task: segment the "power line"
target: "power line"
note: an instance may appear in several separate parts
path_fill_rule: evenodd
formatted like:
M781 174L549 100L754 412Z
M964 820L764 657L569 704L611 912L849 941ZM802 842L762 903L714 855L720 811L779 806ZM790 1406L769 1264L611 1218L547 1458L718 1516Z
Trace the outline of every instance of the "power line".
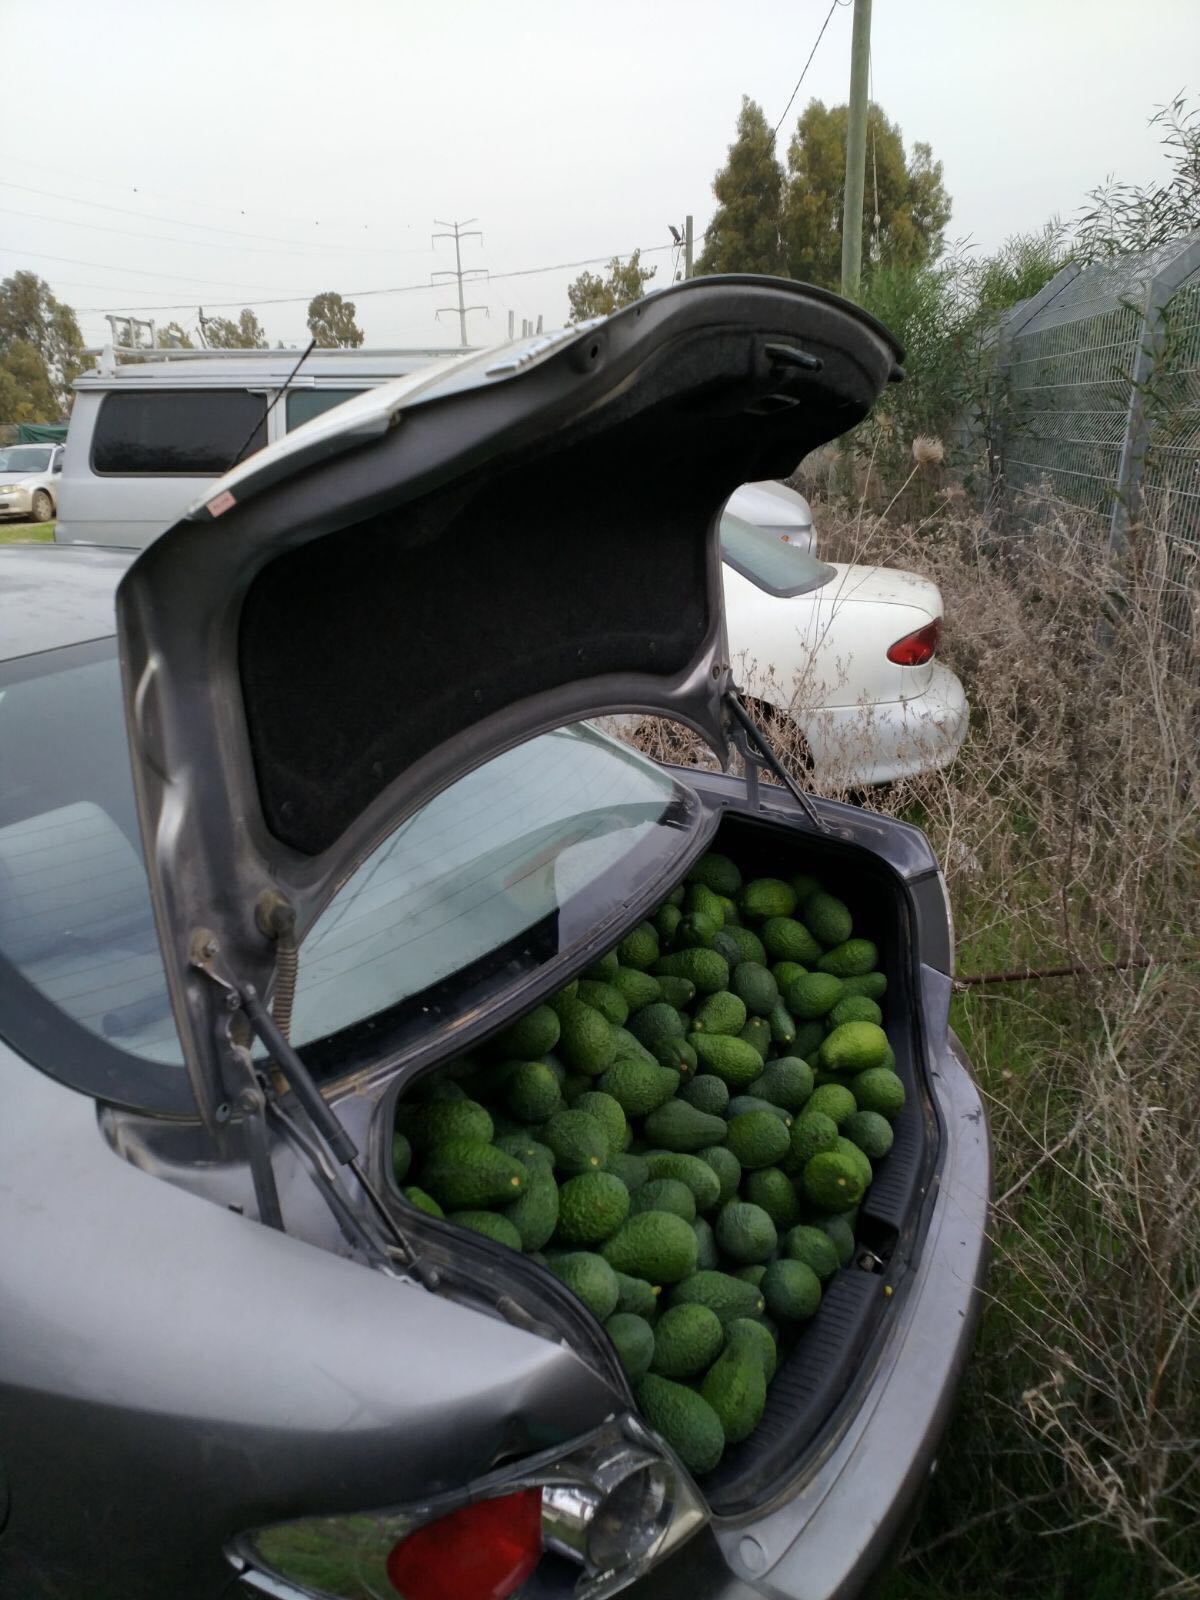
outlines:
M832 3L798 79L780 117L772 129L772 139L774 139L787 116L802 85L835 10L846 7L852 0L832 0ZM728 203L722 205L722 209L728 209L744 196L747 188L745 183ZM706 239L711 228L711 223L700 237Z
M185 239L57 217L0 206L0 214L15 215L25 218L48 221L56 225L117 234L124 238L153 240L194 248L216 249L246 253L248 246L208 240ZM393 256L402 252L384 251L361 252L356 246L339 245L315 250L294 246L266 247L255 245L255 254L274 254L324 256L367 253Z
M830 21L836 9L849 0L833 0L816 40L784 110L772 131L772 138L776 135L792 106Z
M223 204L146 189L138 185L97 178L20 157L14 157L6 153L6 166L26 166L79 182L117 190L124 194L136 194L173 203L182 200L186 204L213 211L232 211L243 217L247 215L246 208L233 204ZM322 219L300 219L267 212L259 212L255 214L272 217L289 225L301 227L322 226ZM323 225L327 227L369 227L367 223L360 223L356 220L324 218ZM399 224L411 232L412 224Z
M159 277L170 281L183 282L200 285L233 288L237 287L239 280L210 280L184 275L163 273L139 267L131 268L90 261L78 258L68 258L6 244L0 247L0 251L25 258L83 266L130 275ZM264 285L242 284L248 289L267 289ZM266 292L274 293L273 288ZM106 287L92 285L96 288Z
M175 217L97 202L75 196L0 180L0 188L13 189L30 194L145 220L164 222L207 232L217 232L252 241L279 244L292 251L327 254L330 249L345 248L340 246L318 247L315 252L310 244L228 228L193 222ZM372 249L354 244L354 252L387 255L424 253L410 246L402 250ZM44 220L65 221L66 219L47 218ZM185 241L200 243L204 241ZM34 215L30 213L15 214Z
M635 253L646 254L672 250L672 244L644 247L624 252L609 252L602 256L489 274L490 281L514 279L553 272L571 270L628 258ZM419 282L384 288L347 291L346 298L356 299L412 292L428 292L441 286L428 282ZM227 302L205 302L215 309L234 307L259 307L307 302L311 295L305 294L253 300L239 299ZM190 309L191 301L140 305L124 305L118 308L122 312ZM103 314L113 307L77 307L78 315Z

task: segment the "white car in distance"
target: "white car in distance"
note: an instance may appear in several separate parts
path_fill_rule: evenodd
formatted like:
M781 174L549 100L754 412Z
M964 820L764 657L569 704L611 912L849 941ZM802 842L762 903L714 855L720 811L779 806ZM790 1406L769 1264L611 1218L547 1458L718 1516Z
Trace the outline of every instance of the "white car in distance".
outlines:
M935 583L912 572L892 568L821 561L786 529L759 527L726 509L721 524L725 603L731 661L745 696L776 718L787 718L797 728L814 786L825 791L881 783L945 767L954 759L966 735L969 704L958 676L936 659L943 614L942 596Z
M812 554L816 553L812 513L807 498L783 483L773 480L750 481L736 489L726 503L725 511L743 521L775 534L785 543L790 543Z

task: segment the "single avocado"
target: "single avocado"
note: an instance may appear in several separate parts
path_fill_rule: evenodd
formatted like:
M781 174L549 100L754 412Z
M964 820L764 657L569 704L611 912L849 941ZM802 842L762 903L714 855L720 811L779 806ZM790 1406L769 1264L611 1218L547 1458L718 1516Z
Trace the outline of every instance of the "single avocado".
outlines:
M769 1215L759 1206L743 1201L732 1201L723 1207L717 1216L714 1228L718 1246L723 1255L741 1264L755 1264L765 1262L776 1249L778 1241L777 1230Z
M693 863L685 878L686 884L702 884L715 894L728 897L736 897L742 885L742 875L736 864L725 855L715 852L708 852Z
M629 1013L629 1005L621 992L611 983L590 979L582 979L579 984L578 997L580 1001L598 1011L611 1026L624 1026Z
M659 953L659 942L657 932L650 922L642 922L629 933L618 943L616 953L620 965L640 970L648 969L657 960Z
M468 1229L510 1249L517 1251L522 1249L521 1235L512 1221L503 1215L485 1210L465 1210L451 1213L446 1220Z
M679 1088L679 1073L657 1064L619 1059L599 1080L600 1089L618 1104L626 1116L643 1116L670 1100Z
M696 1377L708 1369L724 1346L725 1334L721 1321L712 1309L702 1304L679 1304L666 1309L658 1319L653 1331L654 1346L651 1369L662 1376L678 1380Z
M552 1167L540 1162L528 1164L529 1178L526 1190L518 1199L505 1208L503 1214L516 1230L525 1251L540 1251L553 1237L559 1219L559 1192Z
M655 1146L672 1151L693 1152L720 1141L725 1135L726 1126L722 1118L711 1116L675 1098L650 1113L643 1124L646 1139Z
M751 1110L734 1116L728 1124L726 1142L745 1170L776 1165L789 1150L790 1138L788 1127L774 1110L764 1111Z
M549 1005L539 1005L508 1027L491 1042L491 1049L499 1056L507 1059L536 1060L555 1048L560 1034L560 1021L555 1011Z
M478 1139L454 1138L440 1143L431 1151L422 1168L422 1187L445 1209L483 1209L515 1200L526 1189L529 1179L528 1169L508 1153Z
M724 1271L698 1271L680 1282L669 1292L669 1305L704 1304L714 1311L724 1325L738 1317L755 1317L762 1313L765 1307L764 1297L754 1283L744 1281Z
M843 995L843 981L830 974L820 973L807 973L786 985L783 996L784 1001L792 1015L799 1021L809 1021L822 1017L836 1005Z
M795 909L796 902L794 892L788 883L773 878L760 878L747 883L736 899L743 918L752 923L761 923L772 917L789 917Z
M578 998L565 1002L560 1012L561 1030L558 1052L569 1069L590 1076L598 1076L612 1063L616 1054L616 1042L613 1036L613 1026L599 1011Z
M878 949L872 941L862 938L852 938L826 951L816 962L817 969L844 978L866 976L874 969L878 960Z
M550 1263L550 1269L587 1307L598 1320L604 1321L614 1313L619 1293L617 1277L610 1264L596 1253L580 1251L554 1257Z
M655 1334L648 1321L638 1314L617 1311L605 1321L605 1329L611 1339L623 1367L631 1380L637 1380L649 1371L655 1352Z
M813 936L827 949L844 944L852 936L852 920L850 912L843 902L831 895L819 891L806 898L801 910L802 919Z
M736 1036L747 1022L747 1007L736 994L726 990L708 996L695 1010L692 1020L692 1031Z
M603 1256L615 1270L661 1285L678 1282L694 1273L697 1254L697 1241L690 1224L681 1217L661 1212L643 1212L629 1217L625 1223L602 1247Z
M761 1353L741 1339L728 1345L702 1380L701 1393L717 1415L727 1442L736 1443L748 1437L760 1421L765 1407L766 1381Z
M821 1300L821 1286L817 1275L811 1267L798 1259L784 1258L768 1264L763 1280L762 1288L768 1312L782 1322L800 1322L808 1320L816 1313Z
M616 1175L599 1170L578 1175L564 1183L559 1192L559 1214L557 1235L566 1245L587 1246L600 1243L617 1231L630 1211L631 1199L629 1191Z
M702 1475L716 1467L724 1450L725 1439L720 1420L714 1410L702 1396L684 1385L649 1372L636 1384L635 1395L639 1409L649 1426L660 1434L692 1473Z
M822 948L804 923L790 916L769 917L760 927L760 935L769 959L773 962L789 961L809 966L818 962L822 955Z
M744 1088L762 1074L764 1059L755 1046L743 1040L720 1034L692 1033L688 1039L696 1054L700 1070L716 1074L732 1089Z

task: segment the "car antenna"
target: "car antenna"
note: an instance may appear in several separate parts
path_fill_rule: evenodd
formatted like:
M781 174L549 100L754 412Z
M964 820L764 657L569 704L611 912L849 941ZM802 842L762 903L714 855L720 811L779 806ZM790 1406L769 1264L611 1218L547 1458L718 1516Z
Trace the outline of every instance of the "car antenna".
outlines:
M262 417L254 426L226 470L230 470L240 462L246 450L260 429L265 427L267 420L275 406L285 395L301 366L316 346L315 335L298 360L282 386L267 406Z

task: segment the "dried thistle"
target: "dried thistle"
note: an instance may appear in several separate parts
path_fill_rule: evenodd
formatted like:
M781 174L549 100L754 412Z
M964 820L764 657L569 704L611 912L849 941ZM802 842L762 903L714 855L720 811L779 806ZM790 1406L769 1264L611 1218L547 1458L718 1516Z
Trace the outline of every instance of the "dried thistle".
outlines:
M911 451L916 467L921 467L940 464L944 457L944 446L938 438L927 436L917 436L912 440Z

